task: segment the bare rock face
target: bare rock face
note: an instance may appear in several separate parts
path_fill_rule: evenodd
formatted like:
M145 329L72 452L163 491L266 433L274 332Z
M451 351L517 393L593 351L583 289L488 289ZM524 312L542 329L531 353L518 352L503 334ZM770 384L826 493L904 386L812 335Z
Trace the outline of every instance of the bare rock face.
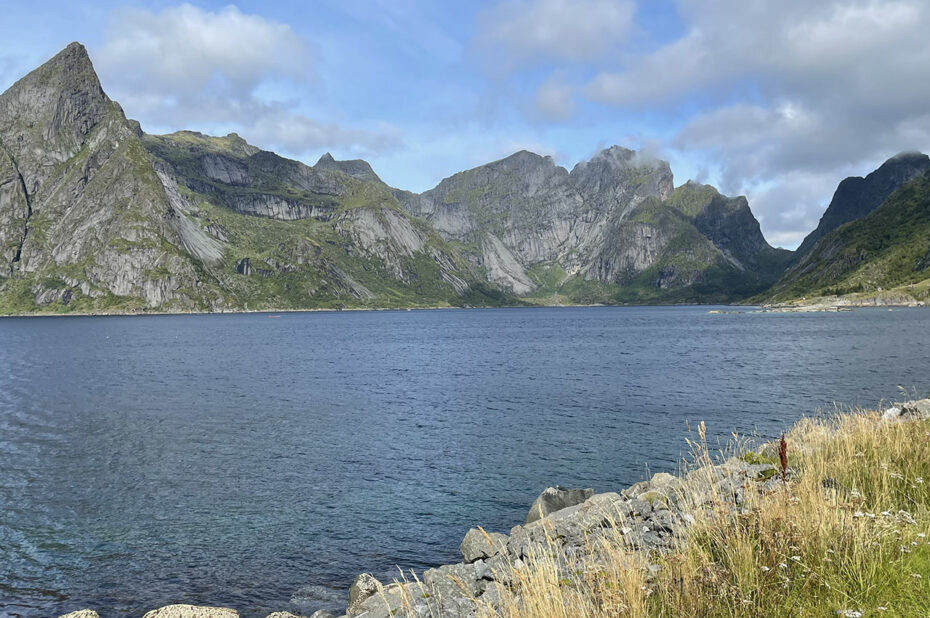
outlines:
M558 486L546 488L532 504L524 523L529 524L553 513L582 503L594 495L593 489L568 489Z
M460 546L460 549L465 563L471 563L481 559L487 559L495 556L506 547L508 536L500 533L486 532L477 528L472 528L466 534Z
M371 575L367 573L361 573L354 581L350 588L346 614L351 617L361 615L364 611L362 608L366 601L374 597L384 590L384 585Z
M239 615L237 611L227 608L203 606L197 606L182 604L176 604L163 607L146 613L142 618L238 618Z
M118 106L103 93L84 47L74 43L0 95L0 239L3 243L6 268L0 268L0 277L61 281L56 288L33 287L37 302L70 297L78 292L87 296L134 296L150 307L173 301L182 306L193 304L183 288L192 287L197 278L187 250L206 260L219 256L213 242L189 224L179 201L172 201L143 150L137 132Z
M478 248L473 261L485 270L488 279L520 296L534 292L540 284L530 273L536 268L559 268L567 279L577 278L611 284L643 286L657 290L683 288L708 281L705 273L714 269L735 272L755 292L778 274L761 276L756 271L780 270L788 258L769 266L777 252L766 243L744 197L711 199L694 213L685 213L676 206L672 173L667 163L615 145L576 165L570 173L549 158L522 151L511 156L446 178L435 188L418 195L397 191L398 198L413 214L425 218L443 235ZM728 294L727 285L716 284L721 293Z
M333 170L341 172L349 176L365 181L381 183L381 180L366 161L358 159L354 160L336 161L328 151L319 159L314 168L320 170Z

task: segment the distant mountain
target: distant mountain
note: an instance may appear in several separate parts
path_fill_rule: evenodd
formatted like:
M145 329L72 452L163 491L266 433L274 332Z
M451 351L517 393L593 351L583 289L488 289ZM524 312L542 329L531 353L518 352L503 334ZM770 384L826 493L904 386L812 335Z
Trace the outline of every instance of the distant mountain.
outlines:
M774 281L786 263L790 252L774 249L766 243L745 199L721 197L713 188L689 183L675 190L668 162L648 159L632 151L614 146L567 171L548 158L522 151L503 159L451 176L421 195L399 192L398 197L411 213L430 222L444 237L458 241L487 278L514 293L540 299L576 302L705 302L731 300L762 290Z
M860 294L872 296L898 287L898 294L911 298L926 298L930 282L930 170L913 176L909 171L926 164L926 155L905 155L914 165L900 166L901 157L896 157L868 176L866 180L887 169L890 164L899 170L906 169L911 178L902 184L867 215L844 224L820 238L784 275L768 293L769 298L777 301L828 295Z
M720 196L713 188L689 183L675 190L669 164L614 146L567 171L546 158L526 151L452 176L420 195L387 187L366 161L337 161L327 153L312 167L254 147L235 134L213 137L188 131L159 136L145 134L103 91L85 49L75 42L0 96L0 312L67 311L210 311L328 307L385 307L615 302L715 302L740 299L766 288L782 269L790 254L767 245L745 199Z
M864 177L850 177L845 179L838 185L832 200L820 221L817 228L806 237L796 252L794 259L798 260L810 253L817 241L844 224L864 217L880 206L891 194L909 180L930 170L930 157L921 153L902 153L889 159L877 169Z

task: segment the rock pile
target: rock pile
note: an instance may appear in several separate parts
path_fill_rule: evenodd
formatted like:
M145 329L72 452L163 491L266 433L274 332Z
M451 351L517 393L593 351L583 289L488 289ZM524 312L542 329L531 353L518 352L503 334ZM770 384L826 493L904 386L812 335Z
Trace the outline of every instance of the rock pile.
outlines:
M673 549L686 535L688 527L695 521L694 512L711 504L728 504L738 509L748 491L769 491L780 486L774 463L752 463L734 458L719 465L694 471L682 478L661 472L618 493L595 494L589 489L547 488L534 503L524 524L513 527L509 535L488 533L478 527L469 530L461 544L463 562L427 570L419 581L380 583L368 574L359 575L351 589L349 606L343 618L390 618L394 616L469 618L476 615L479 608L496 608L504 598L519 593L511 588L513 573L524 567L530 559L549 552L569 562L561 565L560 576L570 581L597 567L597 548L622 543L630 552L648 560L650 556ZM653 572L659 567L646 563Z

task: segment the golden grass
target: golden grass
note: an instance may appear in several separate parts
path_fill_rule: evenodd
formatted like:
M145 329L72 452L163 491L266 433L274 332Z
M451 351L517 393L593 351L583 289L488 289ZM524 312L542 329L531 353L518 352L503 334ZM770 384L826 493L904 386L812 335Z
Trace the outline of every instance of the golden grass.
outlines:
M580 574L563 572L568 561L554 541L511 572L514 594L500 608L480 607L487 616L556 618L632 616L706 617L727 616L930 616L930 421L882 422L877 412L856 412L800 421L786 436L788 463L793 473L783 487L765 494L749 489L739 509L717 497L694 514L697 519L680 548L662 556L639 557L630 552L616 529L612 537L586 548L595 566ZM691 461L692 476L712 473L712 458L702 437ZM657 573L649 572L649 562L660 567ZM777 461L777 447L767 455Z

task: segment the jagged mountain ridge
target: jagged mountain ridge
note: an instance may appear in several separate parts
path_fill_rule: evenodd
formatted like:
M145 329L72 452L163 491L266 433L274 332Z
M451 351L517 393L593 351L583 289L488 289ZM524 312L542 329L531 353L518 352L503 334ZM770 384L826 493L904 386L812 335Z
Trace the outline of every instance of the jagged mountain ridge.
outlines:
M570 300L637 300L635 293L642 293L642 299L731 298L763 289L778 276L790 252L773 249L765 240L744 198L725 198L711 188L699 189L692 182L675 190L669 165L614 145L568 171L548 158L522 151L501 160L456 174L420 195L398 191L399 200L414 214L427 220L446 237L464 243L475 264L483 268L490 280L518 294L558 292L567 289ZM620 297L602 286L628 287ZM556 286L546 285L554 268L560 280ZM574 295L577 287L585 288L585 298ZM703 287L698 294L683 288ZM592 296L592 286L600 290Z
M76 42L0 95L0 241L7 267L0 270L0 311L204 310L513 303L528 294L531 302L703 302L738 299L763 287L786 253L767 245L744 198L725 198L712 189L690 183L675 190L669 164L614 146L567 171L547 158L525 151L453 176L421 195L389 188L365 161L337 161L327 153L312 167L257 148L234 134L216 138L189 131L160 136L148 135L104 94L85 49Z

